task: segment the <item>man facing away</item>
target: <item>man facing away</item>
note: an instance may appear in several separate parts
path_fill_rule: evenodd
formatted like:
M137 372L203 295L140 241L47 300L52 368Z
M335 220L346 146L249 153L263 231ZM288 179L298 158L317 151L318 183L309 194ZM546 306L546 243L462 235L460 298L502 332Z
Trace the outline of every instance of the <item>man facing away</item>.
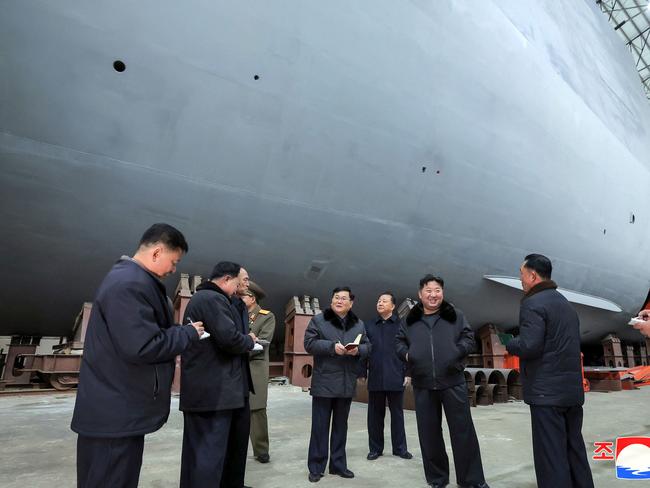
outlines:
M521 303L519 320L520 334L506 345L508 352L520 357L520 362L524 401L530 405L534 462L538 488L593 488L593 481L581 432L583 417L584 390L582 384L579 320L577 314L564 296L557 291L557 285L551 280L552 264L548 257L538 254L529 254L519 269L524 296Z
M399 319L395 311L395 296L388 290L379 296L376 307L377 315L365 324L371 348L368 364L368 378L367 383L368 395L368 406L367 423L369 438L369 452L367 456L367 460L374 460L383 454L384 442L384 421L387 402L391 417L391 432L392 454L405 459L412 459L412 454L408 452L404 424L403 404L405 380L405 362L397 355L395 338L400 326Z
M250 330L255 334L259 341L266 341L263 351L251 351L250 356L250 367L255 393L250 395L251 423L250 436L254 457L262 464L270 462L268 425L266 409L267 405L269 373L269 347L274 335L276 321L273 313L260 307L259 303L266 295L262 288L251 280L248 291L241 297L246 305L249 314Z
M79 384L71 427L78 434L77 449L77 484L79 488L108 487L137 488L141 468L145 434L158 430L168 419L175 357L196 342L203 331L202 323L197 321L194 325L176 326L164 285L160 280L175 271L177 264L189 248L182 233L170 225L158 223L146 230L133 257L123 256L112 268L101 283L94 300L85 341Z
M185 313L185 321L202 320L210 337L201 340L182 355L180 409L184 414L184 424L180 488L202 488L210 486L225 488L242 488L244 481L250 424L249 391L252 387L247 354L254 348L256 337L242 325L238 310L233 305L231 299L239 287L241 266L231 262L220 262L214 268L208 281L200 285L188 304Z
M347 437L347 424L352 399L355 393L357 378L361 370L361 362L366 359L370 351L364 325L351 310L354 297L349 287L338 287L333 290L330 308L312 318L305 332L304 343L306 351L314 356L314 365L310 393L312 397L312 415L311 432L308 455L309 482L318 482L324 474L328 459L328 436L329 438L329 472L344 478L354 478L354 473L348 469L345 449ZM352 345L360 335L359 345Z
M479 445L471 416L462 362L474 346L474 336L469 324L461 312L444 300L444 280L429 274L420 279L418 294L420 301L408 314L396 338L398 354L407 361L411 374L414 394L418 435L422 453L424 470L427 483L433 488L443 488L449 484L449 464L441 429L443 407L449 429L457 481L462 488L489 488L484 478Z

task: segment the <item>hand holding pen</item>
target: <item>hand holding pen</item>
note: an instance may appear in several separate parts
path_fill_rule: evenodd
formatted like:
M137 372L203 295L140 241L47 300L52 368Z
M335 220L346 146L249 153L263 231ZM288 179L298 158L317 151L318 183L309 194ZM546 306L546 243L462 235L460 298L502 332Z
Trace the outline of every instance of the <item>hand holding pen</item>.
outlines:
M203 336L204 332L203 322L199 321L196 322L192 321L192 319L188 317L188 325L190 325L194 327L198 334L200 339Z

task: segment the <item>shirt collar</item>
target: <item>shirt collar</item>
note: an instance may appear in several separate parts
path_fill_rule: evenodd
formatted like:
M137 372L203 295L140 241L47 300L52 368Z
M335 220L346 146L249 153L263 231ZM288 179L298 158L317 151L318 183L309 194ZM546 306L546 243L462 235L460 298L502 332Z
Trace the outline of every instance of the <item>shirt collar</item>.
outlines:
M397 317L395 313L393 313L389 318L384 321L387 322L395 322L397 321ZM375 322L375 323L379 323L385 320L379 315L377 315Z
M120 261L124 261L124 260L133 262L150 275L154 278L160 283L162 284L162 280L156 275L146 268L139 262L131 257L126 255L122 255L124 256L121 256Z

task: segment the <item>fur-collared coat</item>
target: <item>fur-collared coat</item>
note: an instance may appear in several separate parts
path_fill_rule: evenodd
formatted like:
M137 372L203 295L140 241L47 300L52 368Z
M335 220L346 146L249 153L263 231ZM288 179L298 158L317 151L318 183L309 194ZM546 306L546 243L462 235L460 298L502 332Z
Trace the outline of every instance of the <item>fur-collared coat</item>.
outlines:
M463 372L464 368L462 361L473 349L475 344L473 331L461 311L457 310L450 303L443 301L439 313L425 316L422 304L418 303L409 313L401 325L396 338L396 343L398 355L405 360L408 353L408 359L407 363L414 387L423 389L440 390L463 384L465 380Z
M519 336L511 340L506 347L509 353L520 356L521 375L524 401L528 404L536 405L566 407L582 405L584 401L584 394L581 369L579 320L576 312L565 297L556 290L557 286L553 281L549 280L538 284L529 290L522 300L519 319L520 327Z
M357 377L362 373L363 364L371 351L364 324L351 310L342 321L331 309L327 309L322 313L317 315L312 318L305 332L304 343L306 351L314 356L314 366L312 375L310 395L319 397L340 398L352 398L355 394ZM353 342L358 334L362 335L358 355L337 355L335 351L335 344L339 342L344 345Z
M250 392L254 391L250 371L248 355L254 346L253 340L248 334L248 321L242 325L241 312L233 304L229 296L212 281L208 281L201 284L190 300L185 311L184 320L202 321L206 330L211 336L196 343L182 354L180 410L184 412L205 412L230 410L244 407Z

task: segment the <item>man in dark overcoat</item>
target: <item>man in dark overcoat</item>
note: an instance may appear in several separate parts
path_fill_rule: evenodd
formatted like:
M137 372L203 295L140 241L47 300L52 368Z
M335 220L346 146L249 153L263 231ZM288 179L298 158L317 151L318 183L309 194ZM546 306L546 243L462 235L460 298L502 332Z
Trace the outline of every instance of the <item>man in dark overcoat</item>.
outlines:
M361 372L362 366L370 351L370 347L363 322L351 311L354 297L349 287L338 287L333 290L330 308L312 318L305 332L304 343L306 351L314 356L314 363L310 393L312 397L312 415L311 432L308 455L309 482L318 482L324 474L328 459L328 439L329 441L329 472L344 478L354 478L354 473L348 469L345 449L347 437L347 422L352 399L355 393L357 379ZM353 345L358 338L358 345Z
M474 334L463 314L452 305L444 300L444 279L428 274L420 280L418 293L420 301L408 314L396 338L398 354L409 364L414 394L418 435L422 453L426 482L433 488L443 488L449 484L449 463L441 430L442 412L443 408L449 429L457 482L463 488L486 488L478 440L472 421L464 373L464 358L474 349Z
M113 267L103 280L95 296L85 339L79 384L71 426L78 435L77 446L77 484L79 488L92 488L102 486L137 488L141 468L145 435L161 428L168 418L175 357L196 342L203 331L202 323L179 326L174 324L172 308L161 279L174 272L179 261L189 249L182 233L168 224L158 223L144 232L134 257L123 256Z
M580 326L577 314L566 298L557 291L557 285L551 280L552 264L548 257L538 254L529 254L520 267L520 277L524 294L520 307L519 326L519 335L506 345L508 352L519 357L524 401L530 405L534 462L538 488L593 488L594 484L581 431L583 418L584 391L582 381L580 341Z
M368 362L368 377L367 381L368 397L368 406L367 423L369 438L369 452L367 456L367 460L374 460L383 455L384 441L384 421L387 403L391 416L391 432L392 454L405 459L411 459L412 455L407 449L403 409L406 363L397 355L395 338L399 330L400 322L395 310L395 296L388 290L379 296L376 307L377 315L365 323L369 341L372 347Z
M192 347L182 355L180 409L184 414L184 424L180 488L201 488L212 486L223 488L242 488L244 482L250 423L249 392L253 391L248 358L249 351L254 348L256 337L243 325L239 311L233 305L231 299L239 287L241 266L231 262L220 262L214 268L208 281L200 285L188 304L185 313L185 320L201 320L210 336Z

